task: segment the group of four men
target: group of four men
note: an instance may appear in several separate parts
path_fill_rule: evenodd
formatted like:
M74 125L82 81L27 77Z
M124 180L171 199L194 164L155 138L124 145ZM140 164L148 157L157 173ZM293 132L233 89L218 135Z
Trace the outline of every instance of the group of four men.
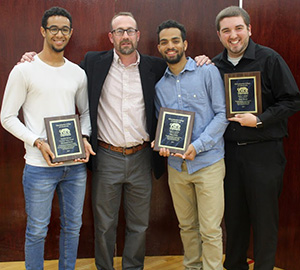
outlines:
M221 11L216 18L217 33L226 50L213 59L214 65L198 66L195 61L185 55L188 45L184 26L173 20L163 22L158 28L158 49L164 59L139 54L137 47L140 36L136 21L130 12L121 12L113 17L108 36L115 49L104 52L88 52L80 65L81 69L64 58L63 53L72 33L72 18L66 10L55 7L46 11L42 20L41 32L44 38L43 50L34 57L34 61L15 66L8 79L1 112L1 122L6 129L24 142L26 150L23 182L26 205L27 221L25 249L25 263L28 270L43 269L44 244L51 213L51 203L54 192L58 191L61 213L61 227L59 269L74 269L76 260L86 178L85 165L80 163L90 161L92 169L92 201L95 229L95 262L98 270L113 270L113 260L120 203L123 193L126 224L125 244L123 252L122 269L141 270L144 266L146 231L148 227L152 181L151 168L159 179L164 169L164 164L157 153L151 150L150 144L154 139L158 110L162 107L196 112L192 136L192 141L185 154L170 155L169 149L160 149L159 155L168 157L169 184L177 217L184 249L184 269L222 270L222 231L220 226L224 210L223 180L225 175L225 219L227 235L225 269L248 269L247 259L250 225L254 233L254 257L256 270L274 269L278 224L278 199L281 188L285 162L281 138L287 135L287 118L299 109L299 91L291 73L283 59L273 50L256 44L250 39L251 29L249 14L240 7L229 7ZM43 121L43 117L74 114L76 106L79 110L83 136L86 154L86 158L69 163L50 163L53 155L48 145ZM224 73L260 71L262 76L262 99L263 113L257 117L252 114L238 114L227 121L225 111L225 94L222 78ZM25 125L17 118L21 106L24 114ZM224 165L224 137L226 156Z

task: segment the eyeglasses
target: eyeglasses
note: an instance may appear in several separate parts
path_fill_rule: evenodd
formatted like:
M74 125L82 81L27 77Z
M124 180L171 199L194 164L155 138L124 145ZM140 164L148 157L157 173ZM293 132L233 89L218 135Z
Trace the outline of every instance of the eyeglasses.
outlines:
M113 30L110 32L114 34L117 36L123 36L124 34L124 32L126 32L128 36L134 36L138 30L133 28L124 29L120 28Z
M61 28L56 27L58 26L52 26L50 27L45 27L45 29L48 29L52 35L55 35L59 33L57 32L61 31L62 34L65 35L65 36L70 34L71 30L72 29L66 26L65 26Z

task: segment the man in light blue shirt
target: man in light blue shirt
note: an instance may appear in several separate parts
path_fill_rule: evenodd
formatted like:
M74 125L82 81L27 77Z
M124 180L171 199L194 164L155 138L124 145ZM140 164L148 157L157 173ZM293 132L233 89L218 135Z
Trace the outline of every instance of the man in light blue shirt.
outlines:
M158 50L169 65L164 75L156 86L156 92L155 107L158 115L160 107L165 107L173 109L191 111L195 112L195 118L191 143L184 154L171 154L167 148L160 148L160 155L168 157L169 184L175 209L179 222L180 232L184 250L184 262L185 270L219 270L223 269L222 264L222 230L220 226L224 210L223 182L225 171L224 160L224 147L223 134L227 126L224 91L223 82L217 68L212 65L197 66L194 60L185 56L187 45L186 34L184 26L174 21L170 20L161 24L158 28Z

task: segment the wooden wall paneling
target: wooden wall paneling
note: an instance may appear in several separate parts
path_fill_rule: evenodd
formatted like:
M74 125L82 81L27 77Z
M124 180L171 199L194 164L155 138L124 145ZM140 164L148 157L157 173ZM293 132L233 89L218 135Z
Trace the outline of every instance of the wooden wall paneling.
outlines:
M289 66L299 87L300 85L300 75L299 70L300 56L298 47L300 43L300 31L298 26L300 25L300 15L298 11L300 8L300 2L296 0L266 0L262 1L256 0L245 0L244 7L249 13L251 17L252 31L252 39L256 42L274 49L282 56ZM284 143L287 162L284 179L283 191L280 198L280 215L278 245L276 260L276 266L285 269L298 269L300 262L300 207L300 169L299 165L300 155L300 137L299 139L300 129L299 123L300 119L300 113L297 113L289 119L289 137L284 140Z
M24 165L24 150L23 143L8 133L1 127L0 130L0 149L1 153L0 166L0 177L1 181L0 196L0 207L1 211L0 226L0 260L10 260L23 258L24 235L26 218L24 210L24 201L22 183L22 172ZM0 75L0 83L1 87L0 96L2 101L4 89L8 75L13 66L17 61L16 55L20 55L26 48L26 44L30 44L31 48L38 48L34 46L41 46L42 42L34 42L34 32L38 31L39 26L35 29L34 25L35 10L29 10L25 14L23 11L23 6L17 5L15 1L8 2L2 1L0 9L0 36L1 40L0 45L1 56Z
M42 45L42 39L39 33L40 21L44 10L54 5L61 5L70 11L73 17L74 34L66 51L66 57L78 64L88 50L106 50L112 48L107 36L110 21L114 13L123 10L132 11L138 22L141 31L140 52L159 56L156 47L157 42L156 29L159 23L170 18L177 20L185 25L187 29L189 45L188 55L193 56L204 53L212 57L222 50L214 28L214 20L217 13L223 8L231 4L238 5L238 1L231 1L219 0L213 1L185 0L148 0L144 1L134 0L113 1L109 0L67 0L55 1L29 0L20 2L16 0L2 0L0 10L0 48L2 59L0 69L0 98L2 98L8 74L23 52L32 50L39 51ZM1 153L0 166L1 187L0 192L0 261L17 260L23 260L23 251L25 224L24 202L21 179L24 162L23 157L24 153L23 144L5 131L0 127L0 149ZM246 0L244 4L245 9L249 11L252 19L253 39L257 42L273 48L281 54L290 67L299 86L300 84L300 75L298 71L300 56L297 49L300 39L298 26L300 22L300 15L296 12L300 6L299 1L293 0ZM299 113L289 119L289 130L290 136L285 141L286 156L288 161L285 174L283 191L280 202L280 224L278 250L276 265L285 269L296 269L300 262L299 254L300 250L300 211L298 207L300 201L299 174ZM182 249L176 219L167 184L167 176L165 175L158 181L154 181L150 225L148 232L147 247L147 255L182 254ZM89 174L78 257L93 257L93 225L90 200L90 174ZM53 208L53 215L46 244L46 259L58 257L59 214L58 205L55 197ZM118 230L120 234L118 241L118 254L122 249L122 232L124 228L124 220Z

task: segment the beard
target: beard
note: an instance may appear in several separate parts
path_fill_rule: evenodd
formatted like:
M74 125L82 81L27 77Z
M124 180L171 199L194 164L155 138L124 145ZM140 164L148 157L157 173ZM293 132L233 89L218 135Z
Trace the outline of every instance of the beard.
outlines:
M181 59L183 56L183 50L181 53L177 54L178 55L174 58L167 58L169 57L165 54L164 53L163 58L167 63L171 64L175 64L179 63Z
M62 50L63 52L66 46L64 46L64 47L59 49L54 47L53 44L51 47L53 51L57 52L58 53L62 52Z
M136 50L137 46L133 46L135 45L131 42L133 41L128 40L124 40L121 42L120 43L118 47L119 47L119 52L124 55L129 55L131 54ZM125 47L120 46L124 43L130 43L131 46Z

